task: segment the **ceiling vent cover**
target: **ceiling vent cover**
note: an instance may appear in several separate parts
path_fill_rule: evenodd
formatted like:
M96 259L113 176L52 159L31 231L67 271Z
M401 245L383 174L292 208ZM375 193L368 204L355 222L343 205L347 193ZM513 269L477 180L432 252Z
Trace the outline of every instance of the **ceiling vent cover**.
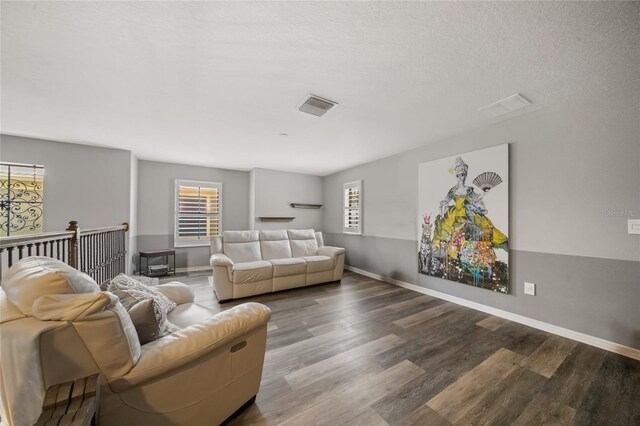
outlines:
M307 113L316 116L321 117L327 112L338 104L335 102L320 97L315 95L309 95L308 97L299 108L299 111Z
M497 117L528 106L532 104L531 102L519 94L516 94L486 106L480 109L479 111L482 111L492 117Z

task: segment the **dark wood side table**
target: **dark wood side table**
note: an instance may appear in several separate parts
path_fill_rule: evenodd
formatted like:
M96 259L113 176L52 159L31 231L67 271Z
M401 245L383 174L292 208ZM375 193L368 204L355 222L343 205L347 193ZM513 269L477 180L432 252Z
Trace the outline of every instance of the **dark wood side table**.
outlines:
M43 406L43 411L35 426L42 426L50 424L54 424L60 426L82 426L97 425L99 421L98 417L99 399L99 390L100 382L98 374L52 386L47 389Z
M169 275L171 273L175 275L175 249L159 249L161 250L141 251L139 252L138 273L145 276L152 277L156 277ZM150 259L158 258L163 256L164 260L164 264L167 266L166 273L160 274L155 274L150 271L149 260ZM142 259L145 258L146 260L144 270L142 267ZM169 264L169 260L170 256L172 259L172 265Z

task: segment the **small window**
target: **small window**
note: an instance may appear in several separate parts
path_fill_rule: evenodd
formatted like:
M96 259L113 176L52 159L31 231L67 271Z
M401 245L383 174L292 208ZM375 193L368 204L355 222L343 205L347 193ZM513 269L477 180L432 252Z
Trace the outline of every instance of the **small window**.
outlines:
M43 232L43 203L44 167L40 165L35 165L1 162L0 167L0 236L5 237L38 233Z
M221 211L222 183L180 180L176 180L175 185L176 202L175 211L175 247L196 246L204 246L209 245L211 237L219 235L221 231Z
M343 185L344 202L344 233L353 234L362 234L362 181L357 181L353 182L347 183Z

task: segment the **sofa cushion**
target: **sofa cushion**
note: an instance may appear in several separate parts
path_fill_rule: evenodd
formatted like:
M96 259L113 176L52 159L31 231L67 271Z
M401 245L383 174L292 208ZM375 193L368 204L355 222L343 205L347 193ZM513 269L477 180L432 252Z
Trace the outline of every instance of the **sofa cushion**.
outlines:
M306 256L302 258L306 263L306 273L310 273L321 272L330 270L334 268L334 260L327 256Z
M260 231L259 235L262 257L263 260L291 258L292 257L292 253L289 240L288 235L286 230L268 230L266 231Z
M107 290L117 295L123 305L128 310L132 306L142 300L150 297L156 300L159 308L163 310L166 314L176 307L176 303L171 300L155 288L150 286L146 286L139 281L122 273L112 279L108 286Z
M39 257L29 257L22 259L6 271L1 284L8 300L24 314L30 315L33 302L41 296L55 294L78 294L99 292L100 288L92 278L85 274L60 261L51 258L37 256Z
M235 263L249 262L262 260L261 255L258 231L224 231L223 236L223 250L225 255L226 255Z
M168 334L178 330L179 328L167 321L166 315L162 314L153 298L148 298L140 301L132 306L128 311L129 316L135 328L140 344L144 345Z
M176 307L176 303L154 288L146 286L138 281L123 274L119 274L109 283L108 290L117 296L131 318L141 344L144 344L171 333L178 329L166 320L168 313Z
M302 274L306 274L306 263L303 259L299 258L289 258L285 259L273 259L269 261L273 266L273 277L284 277Z
M287 230L289 238L293 257L313 256L317 255L318 245L316 239L315 234L313 229L309 229L305 230Z
M273 275L273 267L271 263L267 261L262 261L258 261L235 263L233 267L232 275L234 284L241 283L250 283L259 281L272 279Z

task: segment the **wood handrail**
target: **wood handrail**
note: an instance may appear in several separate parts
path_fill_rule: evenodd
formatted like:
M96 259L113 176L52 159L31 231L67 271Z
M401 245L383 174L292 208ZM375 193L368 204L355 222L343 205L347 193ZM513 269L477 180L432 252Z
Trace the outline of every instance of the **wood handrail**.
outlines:
M81 235L86 235L104 232L114 231L119 230L123 230L127 233L129 226L126 222L121 225L114 226L110 227L95 228L89 229L80 229Z
M40 243L53 240L69 238L73 237L77 232L73 230L66 230L68 231L54 232L49 232L34 234L5 237L0 237L0 248L24 246L28 244ZM108 227L85 229L80 230L81 235L88 235L105 232L120 230L128 231L129 226L127 222L116 226Z
M58 239L71 238L75 233L75 231L64 231L60 232L48 232L35 234L4 237L0 237L0 247L2 248L23 246L27 244L32 244L38 242L49 241Z

